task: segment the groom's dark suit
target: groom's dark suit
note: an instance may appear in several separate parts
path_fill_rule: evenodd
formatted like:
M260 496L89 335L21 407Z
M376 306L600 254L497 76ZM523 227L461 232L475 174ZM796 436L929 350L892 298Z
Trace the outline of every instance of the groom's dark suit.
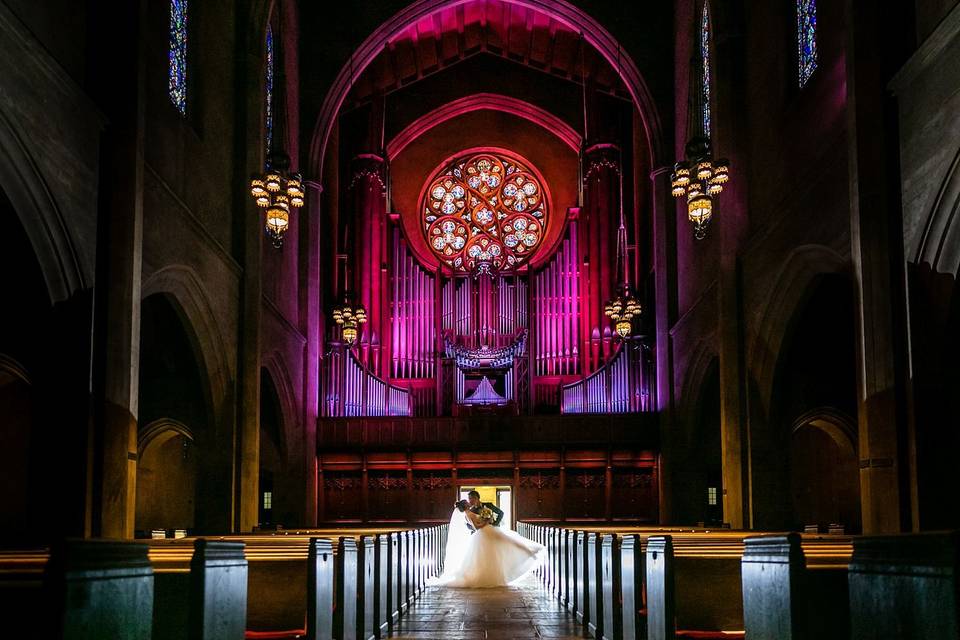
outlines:
M485 507L490 509L495 515L495 520L491 523L495 526L499 525L504 516L504 512L495 505L491 503L481 503L475 507L471 507L470 510L475 513L479 513L480 510ZM476 530L468 520L467 525L471 532L475 532Z

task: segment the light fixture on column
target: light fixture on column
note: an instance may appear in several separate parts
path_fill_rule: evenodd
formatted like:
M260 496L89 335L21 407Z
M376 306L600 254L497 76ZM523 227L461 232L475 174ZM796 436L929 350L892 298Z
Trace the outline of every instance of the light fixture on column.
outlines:
M675 197L687 199L688 218L694 226L694 234L697 239L703 239L706 235L707 229L713 214L713 199L723 191L724 186L729 180L729 161L725 159L713 159L709 139L698 135L686 144L686 160L677 163L671 176L671 192Z

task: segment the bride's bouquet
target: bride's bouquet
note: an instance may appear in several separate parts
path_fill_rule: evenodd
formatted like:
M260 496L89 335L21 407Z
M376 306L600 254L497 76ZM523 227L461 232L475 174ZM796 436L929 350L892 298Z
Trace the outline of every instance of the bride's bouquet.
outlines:
M496 519L491 509L487 507L484 507L479 510L478 514L481 519L489 523L491 523Z

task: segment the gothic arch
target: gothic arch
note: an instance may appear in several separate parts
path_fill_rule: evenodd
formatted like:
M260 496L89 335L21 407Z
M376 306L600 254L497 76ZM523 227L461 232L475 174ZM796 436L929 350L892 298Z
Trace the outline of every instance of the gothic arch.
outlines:
M706 379L718 357L713 333L700 339L694 347L694 354L684 372L681 386L677 413L681 423L687 425L691 428L694 422L698 417L698 409L701 399L701 390Z
M12 380L19 380L28 385L32 385L32 380L28 371L20 362L4 353L0 353L0 386Z
M141 429L138 435L138 452L141 456L145 450L150 444L159 439L167 439L176 435L180 435L193 443L195 440L194 434L191 428L179 421L168 418L163 418L154 421Z
M220 403L226 398L230 383L233 377L223 338L220 332L209 296L197 274L189 267L182 265L170 265L155 272L142 284L141 301L155 294L166 294L172 298L178 311L183 314L188 335L193 342L198 361L209 387L205 390L214 424L218 422Z
M47 286L48 294L52 302L66 300L76 291L90 286L90 279L83 271L81 261L60 210L42 174L31 156L27 147L17 134L12 122L0 111L0 184L29 238Z
M919 245L912 262L919 264L928 263L935 273L945 273L960 277L960 223L958 219L960 211L960 149L958 149L944 178L925 224Z
M842 412L832 407L817 407L797 417L791 426L791 434L805 427L813 427L821 430L831 437L840 449L851 455L857 455L857 425L854 419Z
M641 119L649 146L651 166L660 166L663 144L660 121L654 101L636 64L610 32L584 11L565 0L504 0L510 3L550 16L582 34L585 42L593 47L614 68L620 68L620 75L641 115ZM444 7L460 5L466 0L416 0L384 22L357 47L351 61L343 66L324 99L311 140L309 152L309 168L312 175L322 176L327 144L339 111L351 87L381 51L384 43L393 39L409 26L427 18Z
M773 282L770 295L766 297L757 317L756 331L747 346L747 365L756 381L764 412L769 408L772 395L777 364L792 319L809 293L810 285L818 276L845 273L848 268L848 261L833 249L822 245L802 245L791 251L784 260Z
M527 120L543 128L561 140L576 153L580 152L582 141L581 135L565 122L552 113L526 101L504 95L488 93L476 93L447 103L420 117L406 127L389 142L386 148L387 158L391 160L401 153L409 144L427 132L441 124L466 113L481 110L489 110L507 113Z
M288 369L281 354L276 352L264 358L262 364L262 368L269 376L276 390L279 402L282 423L280 433L281 440L279 444L281 456L286 457L289 453L290 442L295 441L300 423L298 416L298 406L292 382L288 373Z

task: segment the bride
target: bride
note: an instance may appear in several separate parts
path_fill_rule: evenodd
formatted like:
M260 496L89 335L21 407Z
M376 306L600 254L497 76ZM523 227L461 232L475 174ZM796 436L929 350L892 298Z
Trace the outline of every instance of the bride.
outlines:
M493 518L488 509L483 507L475 511L468 507L467 501L463 500L456 503L450 523L443 574L436 580L435 584L449 587L476 588L504 586L523 576L539 563L544 551L543 545L523 537L513 531L501 529L492 523Z

